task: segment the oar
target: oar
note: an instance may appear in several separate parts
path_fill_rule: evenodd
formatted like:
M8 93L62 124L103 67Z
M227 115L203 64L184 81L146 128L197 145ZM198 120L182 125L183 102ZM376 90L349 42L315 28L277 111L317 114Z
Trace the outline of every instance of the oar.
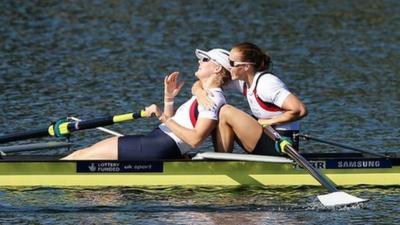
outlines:
M115 131L102 127L96 127L96 129L104 132L115 136L120 137L124 136L124 135ZM76 117L70 116L69 115L68 119L72 119L72 120L80 122L81 121L83 120Z
M325 206L334 206L347 205L367 201L367 199L362 199L351 195L342 191L338 191L334 184L323 175L320 171L316 169L303 157L295 150L287 140L281 138L280 134L271 127L267 126L264 130L265 132L270 138L279 143L279 146L282 151L287 154L296 162L305 169L306 169L308 173L314 177L319 183L331 192L331 193L325 195L321 195L317 196L321 203Z
M45 149L62 148L67 147L71 147L72 143L64 142L48 142L44 143L40 143L28 144L18 145L12 146L0 147L0 155L2 152L4 156L5 153L7 153L24 152L40 150Z
M59 121L45 128L32 130L23 132L19 132L2 136L0 136L0 143L3 143L20 140L39 137L52 136L61 137L69 134L75 131L89 129L104 126L111 125L117 123L129 121L144 117L145 113L143 109L138 113L129 113L93 119L73 122L63 121Z
M390 157L383 154L378 153L369 151L356 148L339 143L331 141L324 140L305 134L298 134L298 136L303 138L306 140L312 140L323 143L338 147L364 153L377 156L380 157L384 157L382 158Z

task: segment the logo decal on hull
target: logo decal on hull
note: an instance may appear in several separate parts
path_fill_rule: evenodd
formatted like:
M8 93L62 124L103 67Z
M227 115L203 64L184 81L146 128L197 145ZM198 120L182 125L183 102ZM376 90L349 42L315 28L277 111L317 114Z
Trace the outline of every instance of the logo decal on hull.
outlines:
M89 161L78 161L77 164L77 172L80 173L116 173L133 172L137 173L138 172L163 172L163 162L157 161L124 161L120 162L112 161L95 161L97 162Z
M339 159L337 160L328 160L327 163L327 168L340 169L353 169L357 168L359 169L380 168L391 168L392 166L391 160L385 159Z
M385 168L391 168L392 164L391 160L387 159L328 159L326 160L311 160L309 161L312 166L317 169L364 169ZM295 163L294 169L298 169L303 168Z

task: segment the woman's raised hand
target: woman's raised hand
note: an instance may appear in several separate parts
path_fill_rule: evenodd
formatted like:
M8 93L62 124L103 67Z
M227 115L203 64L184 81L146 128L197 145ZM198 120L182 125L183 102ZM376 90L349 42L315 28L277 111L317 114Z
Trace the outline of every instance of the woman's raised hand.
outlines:
M179 72L174 72L169 75L166 76L164 80L164 96L165 100L169 101L173 101L173 100L175 97L180 91L184 83L182 81L178 81L179 76Z

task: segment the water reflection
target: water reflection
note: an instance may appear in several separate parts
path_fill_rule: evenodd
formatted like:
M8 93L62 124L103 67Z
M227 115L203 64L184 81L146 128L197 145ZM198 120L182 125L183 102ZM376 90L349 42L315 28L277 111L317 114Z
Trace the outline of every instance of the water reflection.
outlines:
M352 187L347 192L371 199L367 204L352 207L326 208L316 201L315 196L325 190L305 187L282 187L282 189L252 188L201 187L193 188L171 187L141 188L109 188L94 188L96 189L78 188L63 189L47 188L27 189L17 188L1 189L0 214L2 215L21 214L20 219L33 222L47 220L57 222L67 218L75 224L120 223L128 223L135 220L139 223L158 223L173 224L179 221L200 224L279 224L309 224L311 218L315 222L328 222L338 217L342 218L337 223L348 223L360 221L366 216L372 221L378 221L383 216L394 222L398 216L395 212L399 209L397 202L399 197L397 187L385 188L369 188L367 193L363 187L356 188ZM378 209L382 207L389 210L383 211Z

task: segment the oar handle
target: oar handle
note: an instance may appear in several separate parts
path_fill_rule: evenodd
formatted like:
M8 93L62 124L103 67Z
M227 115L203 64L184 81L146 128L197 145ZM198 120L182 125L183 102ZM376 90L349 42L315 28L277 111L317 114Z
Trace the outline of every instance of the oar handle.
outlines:
M278 141L278 139L282 139L281 138L280 134L276 131L270 126L263 126L265 133L274 141Z
M117 123L125 122L135 120L141 118L145 116L145 111L141 110L140 112L136 113L129 113L103 117L94 119L78 121L74 122L64 122L58 125L51 125L48 129L48 133L52 136L56 136L67 135L75 131L95 128L105 126L111 125Z

